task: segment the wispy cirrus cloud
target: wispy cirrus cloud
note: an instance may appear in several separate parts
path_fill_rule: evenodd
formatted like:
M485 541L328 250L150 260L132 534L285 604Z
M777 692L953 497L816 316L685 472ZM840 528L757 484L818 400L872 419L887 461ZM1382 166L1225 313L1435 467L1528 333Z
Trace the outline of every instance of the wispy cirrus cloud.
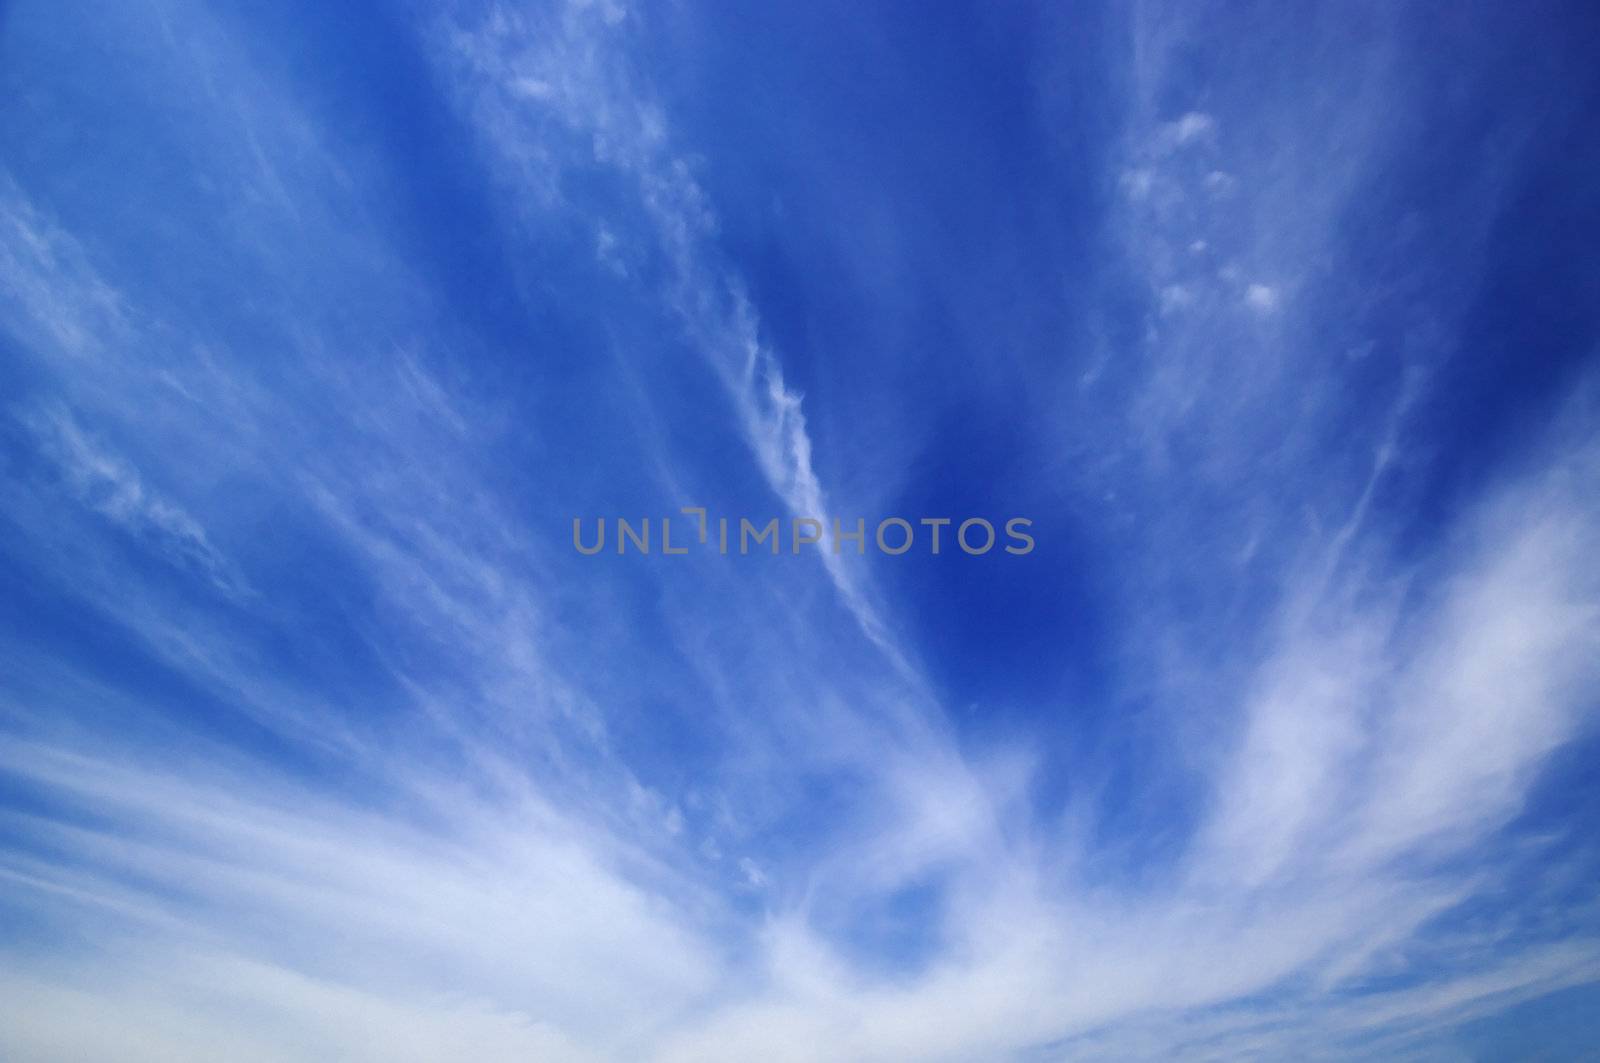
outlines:
M54 463L64 485L78 500L137 537L145 539L176 564L193 569L227 595L249 593L230 564L211 544L204 528L185 511L149 489L131 463L106 450L86 435L64 409L32 411L21 419L35 439L39 452Z
M599 499L652 512L711 501L827 517L831 508L807 414L739 258L719 237L718 202L639 51L656 15L617 4L495 5L382 27L436 82L474 163L408 190L404 142L341 154L341 137L382 117L238 44L234 26L176 4L145 37L68 21L62 28L209 87L184 142L197 184L237 194L228 212L156 196L174 264L221 260L223 301L148 282L119 250L133 235L32 171L0 188L14 239L1 262L14 313L5 340L24 354L5 481L7 553L114 648L10 628L0 771L28 800L6 807L8 910L43 931L12 946L0 1042L22 1057L280 1058L330 1052L354 1058L1137 1058L1403 1054L1479 1015L1600 977L1600 951L1577 889L1587 857L1571 838L1518 826L1563 753L1592 732L1599 592L1587 562L1600 540L1593 392L1577 386L1552 429L1524 432L1450 505L1425 510L1424 410L1460 341L1464 281L1391 275L1403 318L1349 316L1344 228L1399 150L1382 103L1407 90L1403 28L1386 22L1334 101L1272 67L1273 95L1192 84L1190 57L1229 49L1183 15L1135 14L1104 228L1133 321L1090 357L997 363L1064 404L1020 444L1082 458L1034 496L1073 514L1114 580L1114 662L1099 690L1027 706L1015 741L972 727L931 676L885 570L830 552L737 568L720 558L578 559L561 548L572 508ZM426 242L397 189L448 197L494 237ZM418 247L495 263L482 310L419 259ZM1128 749L1075 740L1130 705ZM1494 206L1516 156L1459 194ZM152 111L100 97L82 107L150 122ZM125 564L100 549L106 530L132 544ZM513 359L493 351L502 334L531 337ZM1488 217L1451 247L1485 247Z

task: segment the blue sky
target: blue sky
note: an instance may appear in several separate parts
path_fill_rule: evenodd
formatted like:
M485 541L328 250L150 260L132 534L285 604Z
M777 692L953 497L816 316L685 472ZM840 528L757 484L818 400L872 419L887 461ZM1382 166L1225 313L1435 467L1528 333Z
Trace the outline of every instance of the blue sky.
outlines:
M1600 13L1586 5L360 3L11 0L0 9L0 1051L17 1060L1581 1059L1600 1042L1600 778L1600 362ZM1031 519L1031 554L877 553L579 555L570 522L679 515L686 505L733 517Z

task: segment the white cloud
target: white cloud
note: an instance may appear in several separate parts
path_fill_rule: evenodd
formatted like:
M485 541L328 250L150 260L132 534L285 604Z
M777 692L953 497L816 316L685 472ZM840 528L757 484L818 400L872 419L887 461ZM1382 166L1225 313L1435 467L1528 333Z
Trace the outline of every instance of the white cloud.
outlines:
M1210 115L1199 112L1190 112L1181 117L1174 126L1175 138L1180 145L1211 134L1215 128L1215 121Z
M184 509L147 488L136 468L92 439L63 408L33 410L21 420L32 433L40 452L53 463L71 492L82 502L156 549L174 563L206 578L218 589L230 595L247 593L247 588L234 566L212 545L204 528Z
M97 728L96 711L142 720L161 705L104 696L82 677L43 684L61 703L17 697L3 705L6 726L55 736L0 745L0 770L52 797L52 810L15 818L42 849L0 867L30 915L92 930L93 948L46 963L19 954L0 990L0 1043L22 1057L291 1058L993 1058L1056 1042L1072 1058L1281 1057L1409 1031L1417 1021L1595 977L1600 947L1582 940L1471 967L1472 947L1448 943L1439 965L1468 973L1439 983L1357 998L1351 989L1493 874L1450 867L1516 814L1549 754L1591 724L1583 698L1596 679L1594 448L1565 441L1534 454L1528 471L1463 519L1428 575L1405 571L1367 504L1400 444L1386 438L1353 499L1301 504L1282 474L1294 462L1248 431L1270 415L1318 385L1294 354L1217 343L1240 295L1183 252L1214 247L1302 298L1291 268L1313 236L1273 237L1270 177L1246 166L1220 217L1177 211L1213 185L1218 119L1199 112L1149 124L1124 180L1130 238L1159 310L1140 358L1154 370L1134 401L1151 455L1179 436L1211 441L1178 470L1210 484L1263 475L1305 535L1230 508L1227 527L1251 548L1222 551L1178 504L1179 535L1141 528L1175 567L1260 564L1278 597L1195 682L1182 648L1128 636L1156 700L1143 739L1187 745L1181 775L1199 822L1125 889L1083 779L1069 778L1078 830L1038 813L1029 757L986 759L952 740L938 705L895 651L862 577L824 554L830 585L892 652L898 676L841 663L829 633L788 628L750 653L761 701L740 706L728 743L765 783L674 800L636 779L614 749L593 693L616 663L561 643L562 607L578 596L449 444L481 422L415 356L375 384L323 376L340 414L322 455L261 443L270 477L357 570L377 647L398 633L441 668L424 678L402 652L387 663L404 696L347 707L262 678L239 631L192 631L128 587L88 584L115 619L174 650L163 659L199 687L306 743L310 785L191 736L166 758ZM580 209L563 201L562 160L573 150L630 178L667 280L659 296L722 382L756 469L794 512L827 512L804 410L736 277L714 252L712 206L658 106L628 75L619 7L566 6L544 23L503 7L451 42L468 109L503 156L521 210ZM135 465L66 413L38 413L27 423L77 499L201 571L226 570L204 503L180 506L150 485L178 478L189 456L176 447ZM98 350L129 325L109 284L68 302L45 302L55 275L32 214L8 268L42 342ZM911 896L927 897L913 924L923 956L887 973L855 949L850 933ZM810 838L764 851L740 818L767 799L786 815L821 791L838 798ZM710 716L727 694L716 660L691 652ZM580 214L602 260L620 244L607 220ZM1248 286L1246 307L1274 310L1279 288ZM1109 510L1140 485L1131 477L1100 495ZM678 631L686 645L729 638L726 630ZM443 430L407 437L408 418Z
M1172 284L1163 288L1160 293L1160 309L1164 315L1176 312L1191 305L1195 300L1193 292L1183 284Z
M1226 171L1214 170L1205 175L1204 186L1207 192L1216 197L1222 197L1228 195L1238 188L1238 180Z
M476 28L454 30L452 54L443 57L456 71L467 106L477 114L482 135L503 155L517 183L517 193L548 205L561 163L544 147L546 120L553 116L592 147L592 161L616 167L633 181L669 271L661 296L678 317L688 338L718 373L736 405L750 448L769 484L794 516L815 516L830 528L829 505L813 467L802 397L787 386L779 357L761 337L759 320L738 278L721 263L708 242L716 227L714 214L688 160L674 151L659 106L631 77L622 49L621 20L608 8L597 22L588 3L569 3L544 20L500 9ZM818 555L841 598L863 630L904 676L913 673L880 614L871 592L847 558L824 548ZM519 87L532 82L550 88L531 101Z
M1247 287L1244 298L1247 305L1252 309L1263 314L1272 312L1277 308L1279 300L1278 292L1272 287L1258 283L1252 283Z

